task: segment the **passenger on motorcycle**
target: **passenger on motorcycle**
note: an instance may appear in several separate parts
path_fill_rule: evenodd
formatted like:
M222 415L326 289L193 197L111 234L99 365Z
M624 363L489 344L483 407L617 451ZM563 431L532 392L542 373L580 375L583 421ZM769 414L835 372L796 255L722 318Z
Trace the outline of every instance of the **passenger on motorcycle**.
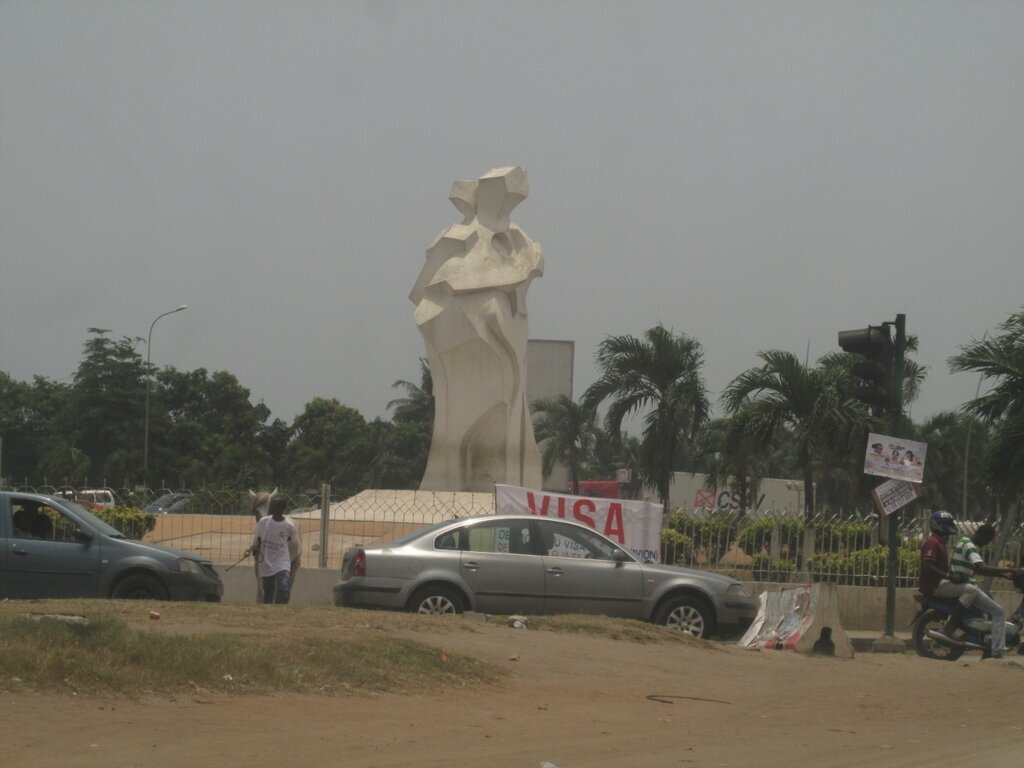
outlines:
M951 563L946 548L946 539L959 531L956 522L948 512L938 511L931 516L930 523L931 534L922 547L918 588L926 595L956 600L954 608L941 632L952 640L964 610L972 605L990 616L992 621L991 658L1000 658L1005 651L1005 611L999 604L982 591L973 578L974 574L995 575L1011 578L1014 572L986 565L976 548L989 544L995 536L994 528L987 524L980 525L973 537L962 536L955 544Z

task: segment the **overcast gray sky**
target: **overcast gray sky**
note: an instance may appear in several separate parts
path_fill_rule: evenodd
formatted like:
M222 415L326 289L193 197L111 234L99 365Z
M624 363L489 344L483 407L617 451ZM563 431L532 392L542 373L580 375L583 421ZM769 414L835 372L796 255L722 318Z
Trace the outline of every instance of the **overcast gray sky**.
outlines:
M88 1L0 1L0 369L22 381L38 374L67 382L80 361L89 326L144 339L155 316L185 302L189 310L160 320L153 333L153 364L229 371L277 416L290 422L314 396L333 397L371 417L385 415L395 379L418 380L422 344L408 296L433 238L461 217L446 199L451 183L507 164L527 167L532 192L512 217L545 250L546 274L529 291L530 337L576 341L575 395L594 380L593 352L605 335L639 334L659 322L704 344L707 381L713 396L770 347L816 358L837 348L836 333L905 315L930 374L913 414L918 420L974 397L976 377L949 374L946 358L1024 305L1024 2L538 2Z

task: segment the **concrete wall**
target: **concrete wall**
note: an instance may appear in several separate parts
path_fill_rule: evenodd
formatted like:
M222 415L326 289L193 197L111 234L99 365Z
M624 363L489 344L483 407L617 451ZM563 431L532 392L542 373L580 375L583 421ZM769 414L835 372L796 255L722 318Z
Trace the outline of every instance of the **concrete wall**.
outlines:
M884 631L886 589L879 587L862 587L838 586L840 622L847 631ZM333 605L332 589L339 579L339 571L335 569L302 568L297 575L292 601L296 605ZM225 587L224 602L230 604L255 603L255 578L251 562L247 561L228 572L220 571ZM909 624L917 612L917 604L913 598L916 589L897 589L896 600L895 627L896 632L909 631ZM992 594L1011 614L1021 602L1019 594L1012 591L997 591ZM755 597L765 590L795 586L760 582L747 583Z

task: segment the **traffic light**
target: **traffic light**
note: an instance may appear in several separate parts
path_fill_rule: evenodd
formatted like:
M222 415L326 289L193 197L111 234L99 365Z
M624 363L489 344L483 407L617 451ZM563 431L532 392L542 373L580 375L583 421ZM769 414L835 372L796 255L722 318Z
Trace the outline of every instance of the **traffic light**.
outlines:
M852 372L859 380L853 393L856 398L868 404L876 415L896 410L893 393L893 376L894 362L893 347L888 324L861 329L838 332L838 344L845 352L858 355L865 358L853 365Z

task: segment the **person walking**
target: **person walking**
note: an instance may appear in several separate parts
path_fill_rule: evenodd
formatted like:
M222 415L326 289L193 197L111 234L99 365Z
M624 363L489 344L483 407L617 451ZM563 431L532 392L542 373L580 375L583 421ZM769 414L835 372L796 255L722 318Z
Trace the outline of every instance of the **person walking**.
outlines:
M258 572L262 582L264 604L286 604L290 601L292 551L298 539L298 531L294 523L284 516L287 500L282 496L273 496L270 501L268 515L258 521L251 548L256 557Z

